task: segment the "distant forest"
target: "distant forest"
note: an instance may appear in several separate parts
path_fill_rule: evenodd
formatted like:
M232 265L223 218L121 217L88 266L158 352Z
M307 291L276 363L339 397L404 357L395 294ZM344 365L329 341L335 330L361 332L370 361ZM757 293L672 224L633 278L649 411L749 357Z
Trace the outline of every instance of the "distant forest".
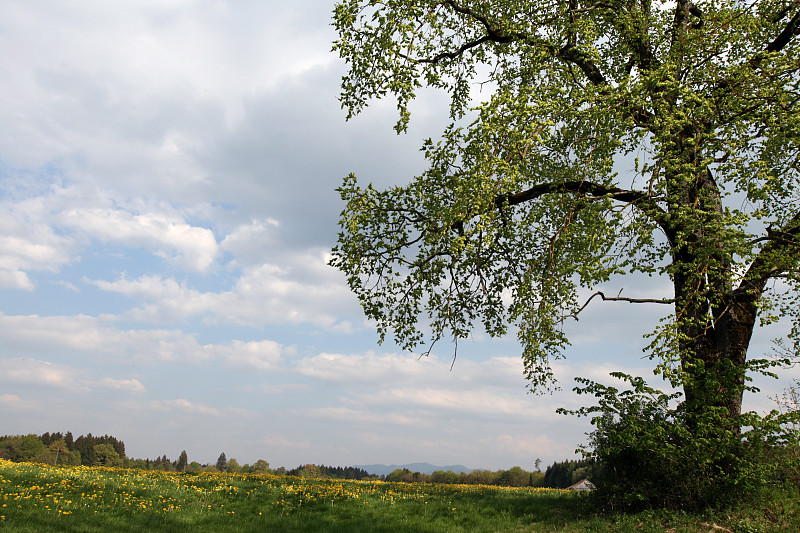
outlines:
M419 483L470 484L509 486L526 486L556 488L565 488L586 478L592 479L593 463L588 460L555 462L544 471L527 471L518 466L499 471L477 470L467 473L457 473L450 471L438 471L428 474L413 472L406 468L399 468L384 476L371 475L361 468L307 464L288 470L283 467L272 469L266 460L260 459L251 465L247 464L240 465L235 458L228 459L223 452L214 464L201 464L195 461L190 461L185 450L181 452L177 460L169 460L166 455L153 459L127 458L124 442L110 435L94 436L90 433L74 438L72 432L0 436L0 459L16 462L31 462L58 465L104 466L191 473L216 472L284 475L320 479L379 479L388 481Z

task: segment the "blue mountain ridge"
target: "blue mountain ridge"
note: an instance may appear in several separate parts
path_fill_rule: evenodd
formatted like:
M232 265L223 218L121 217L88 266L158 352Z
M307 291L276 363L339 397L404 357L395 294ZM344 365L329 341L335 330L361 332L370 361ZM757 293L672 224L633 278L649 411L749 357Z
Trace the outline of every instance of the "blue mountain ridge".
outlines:
M365 470L372 475L387 475L396 469L401 469L406 468L412 472L419 472L425 474L431 474L435 471L451 471L457 473L469 473L475 470L461 465L453 465L439 466L428 463L410 463L412 464L396 465L373 464L371 465L354 465L355 468L359 468Z

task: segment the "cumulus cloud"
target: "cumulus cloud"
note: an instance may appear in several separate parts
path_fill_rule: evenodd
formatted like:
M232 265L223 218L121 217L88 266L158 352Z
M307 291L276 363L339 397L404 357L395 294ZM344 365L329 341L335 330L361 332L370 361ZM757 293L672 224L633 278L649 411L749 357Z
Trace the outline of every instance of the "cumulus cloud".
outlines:
M432 355L423 357L410 353L377 353L371 350L361 354L321 353L298 361L295 370L303 375L335 383L391 383L395 386L424 383L432 387L439 387L454 384L460 387L479 384L483 387L506 388L524 393L523 366L521 357L495 356L476 361L464 358L454 361Z
M110 389L133 393L136 394L142 394L146 392L145 387L136 379L120 379L104 378L98 383L102 386Z
M60 217L66 227L83 232L87 237L97 239L103 242L112 242L135 248L151 250L157 255L170 261L187 270L194 271L205 271L212 265L218 254L218 246L212 231L206 228L193 226L176 217L167 216L163 213L145 213L137 214L118 209L95 208L65 211Z
M522 420L535 418L540 420L554 417L552 406L534 402L532 397L522 394L516 395L499 393L495 391L485 389L461 390L446 389L441 388L391 388L374 393L354 395L354 401L373 406L398 406L427 409L448 416L478 417L493 416L513 416Z
M377 354L372 351L362 354L346 354L324 353L311 357L305 358L298 362L296 370L304 375L328 381L353 383L358 382L373 383L391 381L395 383L399 380L428 375L432 370L443 370L446 365L437 361L424 359L408 354Z
M217 356L222 358L233 365L253 368L259 370L271 370L279 367L282 361L284 353L293 351L275 342L267 340L263 341L249 342L243 342L237 340L228 345L214 347Z
M15 408L22 407L23 403L20 397L16 395L10 394L0 394L0 405Z
M175 410L204 415L219 416L220 412L218 409L201 404L193 403L185 399L179 398L180 399L173 400L151 401L149 404L150 408L156 410L171 411Z
M89 388L83 383L78 371L67 366L33 359L0 359L0 380L10 383L58 388L73 392L88 392Z
M297 413L307 417L344 422L354 424L374 426L386 425L397 426L430 427L433 421L417 416L413 416L397 412L384 412L386 413L357 409L341 407L327 407L315 408L304 411L296 411Z
M27 272L43 271L54 272L64 265L70 262L77 247L72 237L61 234L47 222L50 218L50 207L44 197L25 198L19 199L17 195L26 193L19 190L21 186L18 182L28 177L23 175L5 177L6 197L0 190L0 288L34 290L35 284Z
M501 434L496 437L496 442L498 447L516 456L526 456L530 457L545 456L556 456L563 455L566 459L571 453L564 453L564 443L555 441L553 438L546 435L517 435ZM568 445L574 447L573 443Z
M229 266L244 266L264 263L269 261L275 250L278 236L276 230L280 224L275 218L267 217L237 225L224 239L220 244L221 250L232 254L234 258Z
M74 393L90 393L98 388L109 389L136 394L142 394L147 391L138 379L122 379L104 378L96 381L92 379L88 370L54 362L23 358L0 359L0 382L4 381L8 384L30 386L41 386L55 388ZM15 395L8 395L7 401L12 401Z
M104 319L86 316L70 317L9 316L0 313L0 345L8 352L23 350L28 353L52 354L57 353L67 356L72 353L90 354L118 361L127 361L152 365L167 361L202 362L221 361L232 367L243 367L262 371L274 369L280 366L284 356L294 354L294 349L270 340L248 341L233 340L229 342L201 344L194 335L177 330L119 330ZM138 387L135 383L127 383L128 387L134 389ZM103 381L107 386L111 381Z
M105 291L119 293L146 303L129 311L126 316L141 322L160 323L183 320L189 317L200 316L210 323L260 327L270 324L309 324L330 330L346 333L357 329L353 322L362 320L359 308L341 280L332 279L335 274L326 265L326 250L313 250L289 258L281 265L266 263L246 267L229 290L204 292L170 278L153 275L145 275L132 280L123 275L117 281L84 280Z
M253 389L266 394L279 394L281 395L293 392L305 392L310 391L314 388L309 385L296 383L287 383L279 385L273 385L265 384Z
M5 267L0 267L0 287L31 291L35 288L34 284L25 272L17 269Z
M180 412L192 415L198 415L218 417L250 418L258 414L249 410L237 408L217 408L201 403L192 402L183 398L179 398L174 400L166 400L152 401L148 403L149 408L156 411Z

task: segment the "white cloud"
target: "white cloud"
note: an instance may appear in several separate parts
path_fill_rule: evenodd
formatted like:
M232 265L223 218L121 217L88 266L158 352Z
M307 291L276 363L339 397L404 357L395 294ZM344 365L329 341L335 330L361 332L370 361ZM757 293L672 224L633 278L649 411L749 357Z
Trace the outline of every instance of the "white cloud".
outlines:
M142 394L146 392L145 387L136 379L121 379L103 378L99 383L101 386L115 390L130 392L136 394Z
M20 397L16 395L10 394L0 394L0 405L5 406L16 408L22 407L23 403Z
M230 266L239 266L261 264L269 261L275 250L277 243L277 237L275 229L280 225L277 220L268 217L236 226L224 239L220 244L220 250L233 254L234 258Z
M528 419L546 420L556 417L552 406L536 402L533 397L523 394L513 395L485 389L460 390L440 388L391 388L368 394L356 394L353 401L372 406L391 406L407 408L421 408L436 412L438 416L485 417L509 416L518 417L520 421Z
M0 253L0 288L13 288L33 291L35 285L25 271L44 271L55 272L63 265L70 262L72 254L77 248L72 238L58 234L48 222L50 216L49 203L44 197L21 199L2 198L0 194ZM9 177L4 184L13 197L20 193L17 178Z
M237 408L220 408L212 407L202 403L195 403L183 398L179 398L174 400L166 400L152 401L148 403L148 407L153 410L159 411L180 412L192 415L197 415L218 417L251 418L258 414L249 410Z
M72 392L88 392L89 388L83 383L78 371L67 366L39 360L21 359L0 359L0 380L9 383L60 388Z
M518 435L514 436L507 434L501 434L496 437L497 446L501 449L515 456L523 456L534 457L541 456L556 457L561 456L566 458L572 455L572 451L575 447L575 443L568 443L558 442L546 435ZM565 453L565 444L571 450Z
M398 426L430 427L433 422L417 416L411 416L406 414L395 412L382 413L359 409L353 409L346 407L323 407L306 410L301 410L295 411L299 416L344 422L350 424L357 424L375 426L383 425Z
M35 286L26 273L15 269L0 267L0 288L8 288L32 291Z
M87 316L69 317L9 316L0 313L0 347L5 346L5 352L39 353L43 355L55 353L62 354L77 353L110 358L109 361L126 361L152 365L167 361L182 361L200 363L212 361L223 361L230 367L244 367L262 371L274 369L281 365L284 355L293 355L294 349L270 340L252 341L247 342L236 340L218 344L200 344L194 335L175 330L119 330L106 320Z
M310 385L294 383L284 383L286 384L274 385L265 384L253 389L264 394L272 394L281 395L296 392L306 392L313 389Z
M259 370L271 370L279 367L283 359L283 354L287 352L292 353L292 350L289 350L280 344L272 341L264 340L266 341L244 342L236 340L226 346L216 346L212 349L216 352L216 356L222 358L231 364L237 366L250 367Z
M183 411L196 414L215 416L219 416L220 412L218 409L201 404L193 403L185 399L180 398L175 400L169 400L153 401L149 402L149 407L155 410L172 411Z
M432 372L445 370L446 365L433 359L422 359L410 354L380 354L370 351L364 354L345 354L323 353L316 356L305 358L299 361L296 368L303 375L328 381L352 383L357 382L375 383L391 381L396 382L410 378L427 376Z
M334 278L335 273L325 264L326 251L314 250L290 258L282 266L266 263L245 268L230 290L215 292L202 292L170 278L166 279L153 275L146 275L132 281L123 275L117 281L84 280L105 291L118 293L148 302L127 312L126 317L142 322L159 323L182 320L195 316L201 316L209 323L262 327L269 324L310 324L333 331L347 333L357 329L345 317L360 318L360 312L353 298L341 280Z
M142 394L146 392L145 387L136 379L120 379L104 378L97 381L92 381L87 370L54 362L23 358L0 359L0 382L5 381L5 383L29 386L42 386L55 388L75 393L90 393L98 387L136 394Z
M334 383L392 383L394 387L409 386L419 387L422 383L431 388L454 386L466 388L476 385L483 387L511 390L523 394L525 390L522 361L520 357L495 356L476 361L459 357L455 362L432 355L423 357L410 353L377 353L373 351L368 351L362 354L323 353L302 359L296 365L295 370L303 375Z
M187 270L194 271L205 271L213 264L218 254L218 246L213 233L208 229L190 225L177 217L155 212L136 214L119 209L103 208L67 210L59 217L65 226L80 231L89 238L97 239L103 242L114 242L134 248L141 248L152 251L157 255L170 261Z

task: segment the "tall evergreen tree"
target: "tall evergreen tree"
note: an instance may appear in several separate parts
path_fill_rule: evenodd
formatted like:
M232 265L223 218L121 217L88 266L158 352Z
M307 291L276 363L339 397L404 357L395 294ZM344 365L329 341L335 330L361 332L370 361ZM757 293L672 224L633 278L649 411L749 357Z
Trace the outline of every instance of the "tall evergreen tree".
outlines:
M184 449L180 455L178 461L176 465L176 470L180 472L185 472L188 464L188 457L187 453Z
M221 472L225 472L227 467L227 460L224 452L222 453L221 453L216 462L216 468Z

